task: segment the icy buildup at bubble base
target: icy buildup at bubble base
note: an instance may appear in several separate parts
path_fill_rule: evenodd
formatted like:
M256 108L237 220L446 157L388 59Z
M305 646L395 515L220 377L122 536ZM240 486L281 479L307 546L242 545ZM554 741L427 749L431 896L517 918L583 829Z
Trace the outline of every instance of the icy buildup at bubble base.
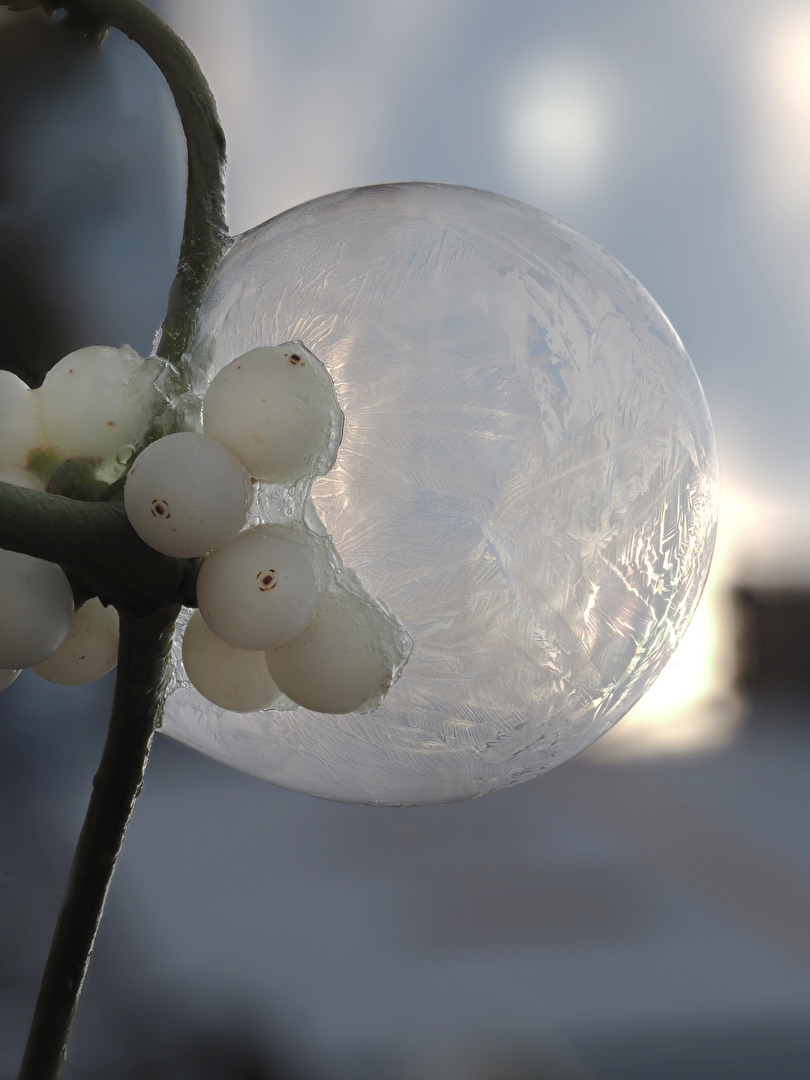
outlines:
M413 652L401 676L375 711L334 716L303 709L239 714L202 705L179 671L165 711L164 731L236 767L296 790L336 799L387 804L435 803L484 794L535 776L588 746L629 710L658 675L687 626L708 573L716 521L716 460L712 430L699 382L675 331L643 288L622 266L586 238L538 210L493 194L439 185L403 183L336 193L295 208L237 239L216 272L202 309L191 363L199 394L234 357L276 340L301 339L327 366L346 418L336 467L313 484L308 522L324 529L375 601L384 601L413 638ZM271 487L263 489L257 503L279 517L306 504L306 493L294 492L288 506Z

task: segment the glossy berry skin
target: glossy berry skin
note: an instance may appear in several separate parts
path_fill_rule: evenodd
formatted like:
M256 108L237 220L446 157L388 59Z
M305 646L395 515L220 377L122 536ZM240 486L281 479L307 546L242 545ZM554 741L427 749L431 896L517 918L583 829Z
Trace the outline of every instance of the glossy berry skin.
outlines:
M65 574L58 565L15 552L0 550L0 668L9 669L32 667L55 653L66 637L71 625L74 609L72 592Z
M239 461L223 446L205 435L191 432L182 432L169 435L150 444L136 459L127 477L124 490L124 503L131 524L140 537L149 545L164 554L182 558L202 556L242 529L252 498L252 487L249 476Z
M197 597L201 615L214 633L234 649L261 650L281 644L295 636L306 626L313 614L321 586L315 551L282 526L260 525L243 532L224 544L207 558L201 567L197 583Z
M246 466L253 477L266 483L290 485L306 476L322 475L333 467L342 432L343 419L331 378L323 364L300 342L295 341L277 346L256 348L239 357L220 370L209 386L203 401L203 430L230 449Z

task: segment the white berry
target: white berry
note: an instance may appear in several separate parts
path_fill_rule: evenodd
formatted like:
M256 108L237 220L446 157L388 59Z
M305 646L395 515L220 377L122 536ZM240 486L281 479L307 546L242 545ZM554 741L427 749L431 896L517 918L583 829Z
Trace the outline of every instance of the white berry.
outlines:
M283 696L268 671L263 652L234 649L214 634L197 611L192 616L185 630L182 647L183 663L190 682L209 701L223 708L240 713L270 708L276 705Z
M35 391L31 391L25 383L11 372L0 370L0 467L23 468L31 449L39 446L44 439L38 398Z
M157 440L145 448L135 461L127 477L124 490L124 504L132 527L147 544L165 554L183 558L203 555L240 530L245 522L252 497L251 479L243 465L222 445L208 436L192 432L179 432Z
M322 595L312 620L302 633L285 644L268 650L266 654L268 669L281 690L299 705L319 712L344 713L374 707L390 689L397 661L396 630L392 620L381 608L342 588L334 587Z
M298 538L293 531L277 525L259 525L240 533L211 554L202 565L197 582L197 599L202 617L215 634L235 649L262 650L288 640L300 632L312 616L321 585L316 549Z
M333 467L342 432L343 416L337 401L331 377L322 363L298 341L272 347L257 348L239 357L219 371L206 392L203 402L203 430L230 448L256 479L273 484L291 484L305 476L323 475Z
M119 621L117 611L111 606L106 607L96 598L91 598L76 611L66 638L56 652L34 667L34 671L40 676L51 682L64 685L79 685L98 680L116 665L119 633Z
M0 549L0 668L13 669L34 666L55 652L67 636L73 616L73 596L65 574L58 565L23 554Z
M102 346L92 346L77 350L60 360L48 373L38 391L46 439L62 459L81 457L109 459L123 446L139 443L148 429L158 394L154 384L156 373L154 365L143 361L128 345L118 349Z
M20 674L20 669L0 669L0 691L4 690L12 684Z

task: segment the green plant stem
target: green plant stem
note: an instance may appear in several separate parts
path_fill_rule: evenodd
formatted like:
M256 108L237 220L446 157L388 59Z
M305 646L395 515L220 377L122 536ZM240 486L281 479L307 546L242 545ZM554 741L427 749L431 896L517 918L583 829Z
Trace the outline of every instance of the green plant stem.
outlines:
M169 672L169 650L180 601L193 602L194 563L163 558L142 545L129 526L120 503L87 503L0 485L0 546L60 563L79 586L116 604L121 618L121 636L114 704L109 731L46 965L19 1080L55 1080L63 1064L75 1014L109 886L134 803L141 788L153 733L160 719ZM177 393L189 388L187 353L193 336L197 313L212 272L229 243L224 213L225 141L213 97L192 53L165 23L138 0L61 0L60 7L93 40L102 40L106 25L119 29L149 54L167 80L179 113L189 151L186 212L178 264L156 350L178 370ZM34 0L11 0L22 10L34 7ZM46 12L57 5L43 0Z
M18 1080L50 1080L58 1075L63 1064L81 991L116 862L136 799L140 791L155 727L159 720L164 699L173 628L180 607L168 607L141 619L122 611L116 689L108 734L74 859L65 899L57 922Z
M138 615L144 615L170 604L196 605L195 586L199 560L178 559L163 555L147 545L134 532L121 502L84 502L0 482L0 495L3 511L0 521L0 549L19 552L60 564L82 596L99 596L104 602Z
M181 121L188 149L188 176L185 219L176 275L171 286L167 308L156 349L158 355L170 361L179 372L175 391L180 394L190 386L186 355L193 336L197 313L211 274L230 242L226 223L224 205L225 140L213 95L192 53L181 39L153 12L138 0L62 0L59 6L94 39L101 38L104 26L114 26L136 43L150 56L165 78L173 96ZM61 533L67 508L65 502L60 507L53 503L47 519L38 521L56 540ZM0 487L0 520L25 513L25 508L13 502L6 484ZM101 522L87 518L86 546L114 543L116 536L96 533ZM36 6L35 0L17 0L21 10ZM0 4L9 5L9 0L0 0Z

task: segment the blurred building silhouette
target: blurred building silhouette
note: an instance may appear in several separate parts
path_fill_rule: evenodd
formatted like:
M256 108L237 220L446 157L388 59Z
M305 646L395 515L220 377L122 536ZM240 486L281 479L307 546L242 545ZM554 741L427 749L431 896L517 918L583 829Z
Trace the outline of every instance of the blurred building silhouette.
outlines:
M748 694L800 695L806 698L810 695L810 591L798 588L769 588L748 586L738 588L734 595L739 622L739 662L737 680L741 689Z

